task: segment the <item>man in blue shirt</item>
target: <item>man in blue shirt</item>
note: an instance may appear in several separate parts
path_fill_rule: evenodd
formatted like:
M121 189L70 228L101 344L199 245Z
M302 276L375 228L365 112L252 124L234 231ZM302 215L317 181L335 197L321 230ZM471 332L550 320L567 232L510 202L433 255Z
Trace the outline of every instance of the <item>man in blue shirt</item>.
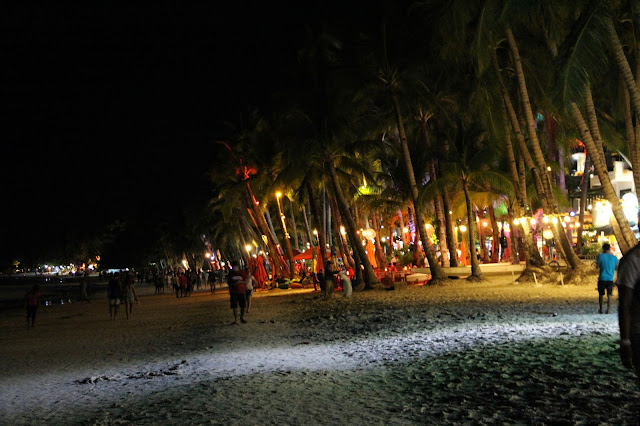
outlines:
M606 288L607 296L607 308L605 313L608 314L610 309L611 297L613 286L614 275L618 262L618 260L616 256L610 253L610 244L606 243L602 246L603 253L597 256L597 267L599 270L598 286L599 300L599 313L603 314L603 298Z

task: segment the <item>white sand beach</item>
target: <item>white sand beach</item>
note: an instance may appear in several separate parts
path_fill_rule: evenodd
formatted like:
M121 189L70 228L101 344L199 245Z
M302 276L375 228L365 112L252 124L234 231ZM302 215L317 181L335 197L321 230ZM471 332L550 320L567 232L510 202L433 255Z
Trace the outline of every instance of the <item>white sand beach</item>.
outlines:
M329 302L310 290L276 290L256 292L247 324L230 325L232 317L226 288L213 295L204 290L182 299L171 294L155 295L149 286L137 289L142 295L131 320L126 319L122 308L118 320L110 322L106 299L101 295L90 303L79 302L40 307L35 328L27 331L24 311L10 308L0 314L0 423L9 425L232 424L332 424L636 424L640 410L640 392L633 374L620 365L618 354L617 299L610 315L598 315L596 280L579 285L514 284L509 274L476 284L457 279L445 286L397 286L395 291L360 291L347 300L338 292Z

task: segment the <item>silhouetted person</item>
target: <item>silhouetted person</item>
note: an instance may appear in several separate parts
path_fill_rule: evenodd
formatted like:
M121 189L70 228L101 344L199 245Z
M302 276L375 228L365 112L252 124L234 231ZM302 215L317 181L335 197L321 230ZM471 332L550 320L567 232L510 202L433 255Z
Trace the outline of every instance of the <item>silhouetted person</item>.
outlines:
M122 286L120 280L119 274L117 271L109 281L107 291L108 295L109 307L110 319L114 320L118 318L117 317L122 296Z
M619 296L619 310L620 346L620 354L623 365L628 368L635 370L637 376L640 377L640 285L637 284L640 279L640 243L624 255L620 261L617 281Z
M246 302L246 281L247 277L245 272L240 269L237 261L232 261L231 265L232 267L231 271L228 272L227 281L230 297L230 304L232 311L233 309L234 320L233 324L237 324L238 310L238 305L240 308L240 320L242 323L246 323L244 317Z
M33 328L34 326L37 310L39 303L38 299L41 295L40 288L38 284L34 284L32 288L25 296L25 306L27 317L27 328Z

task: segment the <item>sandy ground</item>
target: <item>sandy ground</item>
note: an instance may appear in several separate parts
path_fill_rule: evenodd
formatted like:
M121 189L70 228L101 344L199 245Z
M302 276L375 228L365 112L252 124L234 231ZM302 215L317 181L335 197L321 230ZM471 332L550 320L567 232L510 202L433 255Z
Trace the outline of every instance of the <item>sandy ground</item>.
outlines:
M595 282L569 286L513 284L509 274L479 284L457 280L446 286L398 286L395 291L355 292L350 300L337 293L329 302L309 290L277 290L257 292L247 324L233 325L227 290L211 295L207 290L179 300L170 294L156 296L148 286L137 289L142 295L131 320L126 320L122 308L119 320L109 321L107 304L102 295L91 303L57 304L40 308L35 329L27 330L23 310L11 309L0 312L0 423L9 425L62 424L110 425L119 424L482 424L636 424L640 410L640 392L633 375L620 365L617 353L617 300L611 315L598 315Z

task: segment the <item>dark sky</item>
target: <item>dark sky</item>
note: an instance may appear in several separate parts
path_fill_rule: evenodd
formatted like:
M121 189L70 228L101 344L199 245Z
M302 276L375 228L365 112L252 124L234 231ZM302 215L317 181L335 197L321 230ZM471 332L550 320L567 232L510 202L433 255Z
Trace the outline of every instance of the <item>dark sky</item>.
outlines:
M286 84L287 77L283 72L294 60L300 42L302 25L310 11L291 8L282 2L155 2L121 2L122 6L94 2L58 3L5 2L0 10L0 76L2 156L1 183L3 202L0 257L62 241L70 231L109 223L125 210L179 206L181 197L207 196L195 191L182 191L210 167L210 153L224 120L237 120L242 112L265 99L265 94Z

